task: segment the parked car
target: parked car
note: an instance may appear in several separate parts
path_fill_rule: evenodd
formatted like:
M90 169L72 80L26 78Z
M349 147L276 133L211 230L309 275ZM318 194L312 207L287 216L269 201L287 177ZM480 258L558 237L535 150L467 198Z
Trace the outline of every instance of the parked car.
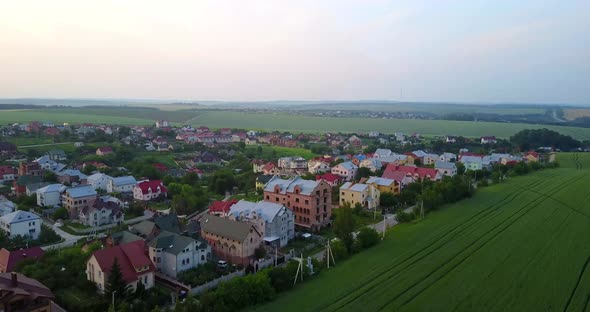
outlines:
M227 262L223 260L219 260L217 263L217 267L220 269L226 269L228 267L228 263Z

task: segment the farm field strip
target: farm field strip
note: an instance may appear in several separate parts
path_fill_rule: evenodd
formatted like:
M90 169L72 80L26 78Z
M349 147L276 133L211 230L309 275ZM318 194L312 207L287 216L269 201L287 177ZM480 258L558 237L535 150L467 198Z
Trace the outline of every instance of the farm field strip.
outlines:
M561 154L559 158L563 168L542 171L527 176L511 179L506 183L481 190L473 199L469 199L432 213L425 220L412 224L404 224L392 229L383 243L344 262L310 282L282 295L274 302L255 310L267 311L286 306L286 311L352 311L356 310L435 311L471 311L475 310L514 311L532 310L565 311L586 311L590 298L590 273L588 268L590 251L590 210L588 188L590 177L586 168L590 158L589 154Z

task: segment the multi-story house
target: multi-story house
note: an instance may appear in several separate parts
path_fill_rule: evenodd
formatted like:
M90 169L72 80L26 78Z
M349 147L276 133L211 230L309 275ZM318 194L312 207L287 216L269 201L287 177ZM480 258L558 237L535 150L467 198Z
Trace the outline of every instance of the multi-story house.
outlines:
M60 172L56 173L58 181L63 184L69 184L71 185L75 183L82 184L86 184L87 180L87 176L80 171L79 170L71 169L67 169Z
M167 193L167 188L163 184L162 180L150 180L148 181L142 181L136 184L133 190L134 199L144 201L149 201L153 199L157 199L161 197L166 197Z
M84 185L86 186L81 186L69 188L65 190L62 196L62 205L68 210L70 218L78 218L80 211L87 208L91 207L93 203L97 200L97 193L95 189L88 185Z
M399 175L412 177L413 179L417 181L421 179L428 179L432 181L438 181L441 179L441 175L436 169L430 168L419 167L411 166L399 166L391 164L386 167L382 176L384 178L388 178L398 180Z
M264 191L264 201L276 203L284 205L290 209L295 213L295 225L315 231L330 223L332 203L331 202L331 186L324 180L315 181L305 180L298 176L288 180L277 177L273 177L265 186Z
M370 177L363 183L367 184L371 184L375 186L379 191L381 193L386 193L399 194L401 190L400 183L397 181L393 179L384 178L380 177Z
M6 198L5 196L1 195L0 196L0 217L8 214L11 213L17 209L17 205L11 201Z
M15 176L17 172L13 166L11 165L3 165L1 166L0 167L0 183L9 182L9 181L13 181L15 180Z
M88 176L86 180L88 185L90 185L96 190L102 190L106 191L107 189L107 184L110 179L113 179L110 176L102 173L96 173L89 176Z
M207 215L202 218L201 224L201 237L207 241L211 247L212 251L220 258L234 264L248 265L255 261L254 257L255 249L262 245L263 237L254 224L247 222L240 222L212 215Z
M255 173L259 173L262 172L264 167L266 163L264 160L258 159L256 159L252 161L253 168L253 172Z
M107 192L110 193L116 192L119 193L132 193L137 182L133 176L123 176L121 177L116 177L112 178L107 181Z
M341 177L346 181L350 181L350 180L354 179L355 176L359 168L350 161L346 161L335 166L331 169L331 173L337 175Z
M241 200L230 208L229 217L235 220L254 223L258 228L264 238L265 243L277 247L283 247L287 245L288 241L294 238L295 234L295 216L293 212L282 204L261 201L257 203Z
M148 253L151 260L156 269L168 276L176 278L177 274L183 271L194 268L207 262L211 257L211 247L204 241L200 241L192 238L165 231L163 231L149 243Z
M65 186L61 184L51 184L44 187L40 188L36 191L37 201L37 205L41 207L51 207L58 206L61 202L61 197L62 193L66 190Z
M457 155L452 153L444 152L446 153L441 154L439 158L440 161L449 162L455 162L457 159Z
M323 174L321 173L329 172L331 169L329 162L323 160L317 159L313 159L308 162L308 172L312 174Z
M92 203L92 205L87 206L80 210L78 218L82 224L93 227L96 227L111 224L121 224L124 219L124 214L123 210L116 202L112 201L104 201L99 198Z
M18 236L24 236L29 237L34 240L38 238L41 228L41 221L40 217L33 213L26 211L18 210L0 217L0 228L11 238Z
M435 154L427 153L429 154L425 154L422 158L422 164L425 165L431 165L438 161L440 157L439 155Z
M124 280L133 292L136 288L138 283L142 283L146 290L153 287L155 282L155 267L145 253L145 244L143 240L138 240L132 242L98 250L90 258L87 262L86 267L87 279L96 285L100 293L104 293L106 284L108 280L113 264L116 258Z
M455 163L450 162L439 161L435 162L434 169L436 169L441 175L448 176L452 177L457 174L457 168L455 164Z
M28 163L22 162L19 165L18 175L21 176L40 176L42 172L42 170L39 164L35 162Z
M382 165L381 161L377 158L367 158L361 161L360 162L359 167L362 168L368 168L371 172L375 172L381 169Z
M63 150L59 150L57 149L55 150L51 150L46 153L46 154L51 160L59 162L59 161L63 161L67 160L67 156L65 152Z
M375 209L379 206L380 202L380 192L374 184L368 184L347 182L340 187L340 205L348 203L353 207L359 204L364 208L369 209Z

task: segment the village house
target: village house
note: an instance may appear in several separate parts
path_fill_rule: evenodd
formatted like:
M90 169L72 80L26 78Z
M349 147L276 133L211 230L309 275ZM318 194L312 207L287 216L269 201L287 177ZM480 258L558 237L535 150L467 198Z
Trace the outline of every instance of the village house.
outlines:
M35 183L31 183L26 185L26 195L29 196L36 196L36 194L37 190L50 184L49 182L39 182Z
M57 179L59 183L72 185L76 183L79 184L86 184L87 180L87 176L80 171L79 170L71 169L66 169L64 170L56 173Z
M476 171L481 170L485 167L486 168L490 166L489 162L489 158L485 164L482 156L470 155L461 155L459 162L463 164L465 166L465 170L470 171Z
M230 199L226 201L214 201L209 205L208 209L208 213L214 215L222 217L226 217L228 214L232 206L237 203L237 199Z
M259 175L256 177L255 186L257 190L262 190L268 181L270 181L274 175Z
M50 311L65 311L53 302L55 297L49 288L38 281L27 277L19 273L10 272L0 273L0 307L2 307L2 311L10 312L15 311L39 312Z
M354 179L355 176L359 168L350 161L346 161L335 166L331 168L331 173L337 175L341 177L346 181L350 181L350 180Z
M131 291L135 291L138 283L142 283L145 289L150 289L154 286L155 280L155 267L145 253L145 243L140 240L95 251L87 262L86 267L87 279L96 285L99 293L104 293L107 281L115 259L117 259L124 280L127 284Z
M425 165L431 165L435 164L436 161L439 161L440 156L436 154L428 153L422 157L422 164Z
M284 205L290 209L295 213L295 224L315 231L330 223L332 205L331 202L331 187L324 180L316 181L311 181L303 179L299 176L288 180L282 179L277 176L272 178L264 187L264 200L268 202L278 203Z
M114 153L114 152L113 148L109 146L104 146L106 147L101 147L97 148L96 153L96 155L101 156L109 155L110 154Z
M91 207L93 203L97 200L97 192L91 186L85 185L86 186L81 186L69 188L66 189L62 195L62 205L68 210L70 218L78 218L80 211L87 208Z
M390 156L394 154L390 149L376 149L376 150L373 155L373 158L381 158Z
M54 149L56 150L51 150L46 153L46 154L49 158L50 159L57 162L67 160L67 157L64 151L62 150Z
M0 183L8 182L10 181L14 181L17 173L16 169L11 165L1 165L0 168Z
M380 193L376 186L372 184L364 184L360 183L346 182L340 188L340 206L344 205L345 203L349 203L353 207L358 204L367 209L375 209L380 205L379 201Z
M165 128L170 127L170 125L169 121L165 120L157 120L155 124L156 126L156 128Z
M40 183L42 179L40 176L32 176L26 175L28 176L19 176L15 181L14 179L13 184L14 192L17 197L19 196L26 195L27 193L27 186L30 185L37 183Z
M538 162L539 160L539 153L538 153L534 151L530 151L526 153L525 153L523 157L525 159L529 162Z
M274 163L270 162L269 162L264 166L262 171L264 175L278 175L280 174L280 170Z
M386 166L390 164L399 165L412 165L413 163L413 157L407 155L401 154L392 154L388 156L382 156L378 158L383 166Z
M19 165L18 175L21 176L41 176L42 174L42 170L39 164L35 162L25 163L27 162L20 162Z
M0 217L8 214L13 212L17 209L17 205L11 201L6 198L5 196L1 195L0 196Z
M257 145L258 143L257 139L255 138L251 138L249 137L244 140L246 141L244 141L246 145Z
M67 166L50 159L49 156L45 155L33 160L33 162L38 164L41 170L47 170L55 172L58 172L62 170Z
M65 186L61 184L51 184L44 187L38 189L36 193L37 199L37 205L41 207L53 207L57 206L61 204L61 197L62 193L66 190Z
M446 136L445 139L445 143L456 143L457 141L457 137L453 136Z
M440 161L436 161L434 167L441 175L452 177L456 175L457 173L457 168L455 163Z
M254 224L247 222L240 222L211 215L205 215L201 221L201 237L207 241L216 255L221 259L234 264L247 265L255 262L254 255L255 251L262 243L263 237Z
M162 180L150 180L146 181L142 181L137 183L134 187L133 191L134 199L144 201L149 201L153 199L157 199L162 197L166 197L167 193L167 188L163 184Z
M253 167L253 171L254 173L258 173L263 172L263 169L266 164L266 163L264 160L260 159L254 159L252 162Z
M137 182L133 176L124 176L120 177L115 177L108 180L106 189L108 193L132 193Z
M382 164L380 160L377 158L368 158L361 161L359 167L362 168L368 168L371 172L375 172L381 169L382 168Z
M10 251L4 248L0 249L0 273L13 272L19 263L24 260L30 259L34 260L42 256L44 252L42 248L37 246L29 248Z
M339 185L339 184L343 182L343 178L337 175L335 175L329 172L328 172L321 175L316 175L316 181L324 180L330 187L334 187Z
M497 142L497 140L495 136L484 136L480 138L481 145L482 144L496 144Z
M282 204L261 201L257 203L241 200L231 207L228 216L232 219L238 221L249 222L255 224L262 235L265 243L274 247L283 247L287 245L288 241L295 237L295 216L293 212Z
M30 212L21 210L17 210L1 217L0 218L0 229L4 231L8 237L12 239L18 236L23 236L28 237L31 239L36 240L40 234L42 221L39 216Z
M386 168L382 176L384 178L394 179L396 180L400 177L394 173L398 172L403 174L403 175L412 177L414 180L418 181L422 179L428 179L432 181L438 181L441 179L441 175L436 169L430 168L417 167L407 166L398 166L389 164Z
M362 145L362 140L357 137L356 135L352 135L348 140L348 144L349 142L353 147L358 148L360 148Z
M106 191L107 189L107 184L111 177L103 173L98 172L89 176L88 176L86 180L88 185L91 185L96 191L102 190Z
M331 170L331 168L329 164L329 162L327 162L322 159L313 159L308 162L308 172L312 174L319 174L327 172Z
M366 184L371 184L375 186L379 191L381 193L385 193L400 194L401 189L400 184L399 182L393 179L389 179L380 177L376 177L372 176L373 177L369 177L365 182L362 182Z
M81 209L78 218L82 224L93 227L97 227L105 225L114 224L121 224L124 219L124 213L120 206L116 202L110 201L104 201L100 199L95 200L92 204Z
M198 240L166 231L162 231L157 237L150 241L148 251L149 257L157 271L176 279L178 273L194 268L205 263L211 259L211 248L206 242Z
M439 161L448 162L455 162L457 159L457 155L456 155L452 153L444 152L446 153L441 154L439 158Z

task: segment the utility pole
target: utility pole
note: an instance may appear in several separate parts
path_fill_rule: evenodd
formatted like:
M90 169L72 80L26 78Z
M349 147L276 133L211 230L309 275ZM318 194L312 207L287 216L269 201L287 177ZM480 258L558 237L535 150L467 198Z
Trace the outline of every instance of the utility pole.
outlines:
M326 253L327 267L329 270L330 266L330 258L332 261L334 266L335 266L335 262L333 254L331 248L330 244L330 240L328 238Z
M383 222L383 232L382 239L383 241L385 237L386 227L386 218L384 214L383 219L384 217Z
M301 282L303 282L303 276L304 272L303 267L303 254L301 254L301 258L297 259L298 263L299 262L296 274L293 285L294 287L297 281L298 276L300 276ZM301 276L300 274L301 271Z
M112 292L112 301L113 311L115 311L115 296L116 290Z

